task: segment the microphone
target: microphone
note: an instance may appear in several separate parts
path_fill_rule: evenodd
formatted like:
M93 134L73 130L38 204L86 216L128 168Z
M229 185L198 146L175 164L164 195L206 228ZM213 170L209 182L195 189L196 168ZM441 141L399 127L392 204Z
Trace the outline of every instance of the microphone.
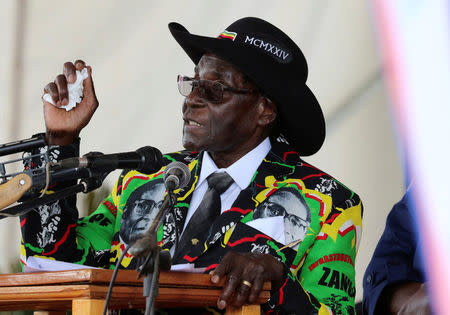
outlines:
M183 163L178 161L168 164L164 171L164 183L167 190L172 191L176 189L182 188L189 183L191 177L189 168Z
M134 151L121 153L105 154L98 152L90 152L82 157L67 158L56 163L63 168L89 168L98 171L111 171L117 169L133 169L143 173L148 174L158 171L162 167L163 161L162 153L157 149L150 146L146 146Z
M0 144L0 156L2 156L20 152L23 151L28 151L37 148L46 146L47 144L45 140L45 134L41 133L32 136L32 138L25 139L12 142L4 144Z

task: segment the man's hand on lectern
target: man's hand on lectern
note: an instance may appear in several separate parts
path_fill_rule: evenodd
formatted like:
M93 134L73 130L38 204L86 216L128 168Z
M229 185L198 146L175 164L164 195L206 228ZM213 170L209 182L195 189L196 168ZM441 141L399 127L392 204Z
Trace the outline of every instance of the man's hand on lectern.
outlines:
M217 303L218 309L225 309L227 306L240 307L245 304L254 304L256 301L263 287L264 282L268 281L272 281L272 290L280 288L285 277L284 268L283 264L270 255L266 254L246 253L228 252L215 270L211 272L211 282L218 283L222 277L226 277L226 282Z

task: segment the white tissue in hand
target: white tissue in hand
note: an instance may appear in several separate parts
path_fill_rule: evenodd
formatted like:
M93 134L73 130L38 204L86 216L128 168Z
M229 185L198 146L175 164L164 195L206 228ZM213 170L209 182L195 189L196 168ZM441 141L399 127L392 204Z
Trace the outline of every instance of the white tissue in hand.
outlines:
M83 94L83 82L88 76L88 72L86 67L80 71L76 70L76 81L73 83L69 83L68 86L69 101L68 105L61 106L60 108L64 108L68 111L75 107L79 102L80 104ZM43 97L44 100L56 106L51 97L47 92Z

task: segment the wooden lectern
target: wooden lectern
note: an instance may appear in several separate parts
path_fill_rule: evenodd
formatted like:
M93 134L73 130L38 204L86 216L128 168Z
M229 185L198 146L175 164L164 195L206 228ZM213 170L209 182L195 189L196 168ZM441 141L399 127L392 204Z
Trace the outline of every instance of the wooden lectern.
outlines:
M72 310L72 315L102 314L109 283L113 270L91 269L78 270L51 272L24 273L0 275L0 310L23 310L46 311L38 314L65 314L65 310ZM210 276L206 274L198 274L161 271L159 281L159 294L156 300L156 308L178 308L215 306L223 284L214 285L210 281ZM145 299L142 293L142 279L137 279L137 272L133 270L120 270L117 276L109 304L109 309L145 308ZM248 305L238 309L227 309L226 314L232 315L243 314L260 314L260 305L269 299L270 293L270 283L266 282L256 305Z

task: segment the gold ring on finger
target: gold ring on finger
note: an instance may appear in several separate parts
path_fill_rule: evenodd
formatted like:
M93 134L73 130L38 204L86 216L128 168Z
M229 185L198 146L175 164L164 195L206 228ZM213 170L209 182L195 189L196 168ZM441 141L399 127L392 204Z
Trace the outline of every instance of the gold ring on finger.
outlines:
M250 289L252 287L252 283L250 283L250 282L246 280L242 280L241 284L242 283L244 285L249 287Z

